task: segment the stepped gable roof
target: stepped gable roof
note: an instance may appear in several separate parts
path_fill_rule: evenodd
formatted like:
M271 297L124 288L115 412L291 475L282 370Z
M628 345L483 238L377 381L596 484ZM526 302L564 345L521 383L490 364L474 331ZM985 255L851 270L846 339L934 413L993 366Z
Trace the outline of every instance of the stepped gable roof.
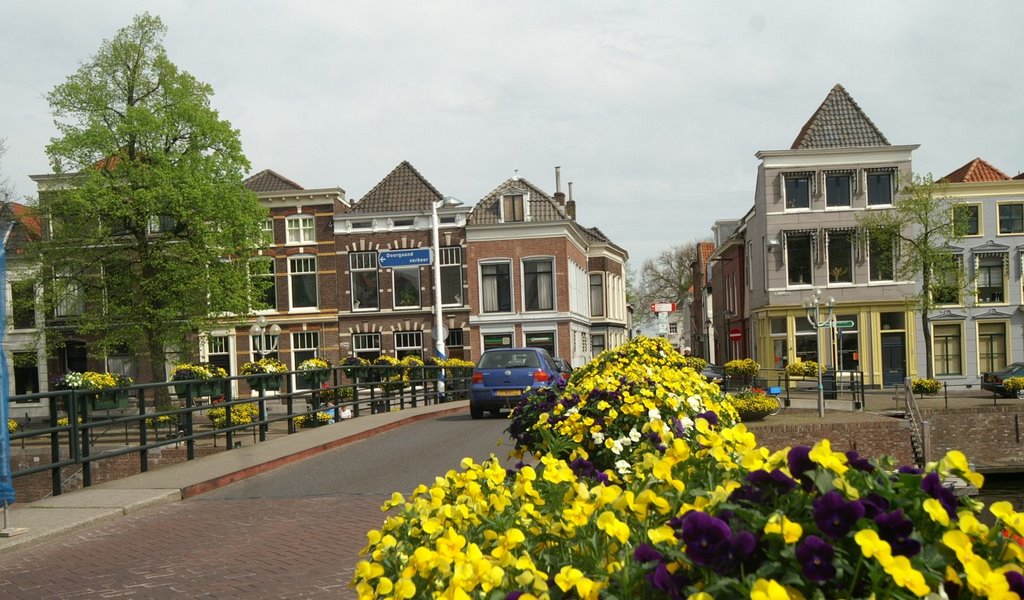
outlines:
M269 169L265 169L251 176L243 181L243 186L253 192L259 193L264 192L279 192L301 190L305 189L301 185Z
M980 182L1003 181L1011 179L1006 174L980 158L976 158L963 166L942 178L940 181L951 183L963 183Z
M510 194L520 194L529 195L528 222L537 222L570 220L561 206L538 187L522 177L514 177L505 181L477 203L467 218L467 224L487 224L500 222L501 197Z
M891 144L840 84L836 84L819 107L806 123L793 143L790 149L812 149L887 146Z
M443 198L442 194L407 161L403 161L397 166L353 206L350 212L374 213L395 212L430 209L430 202L436 202Z

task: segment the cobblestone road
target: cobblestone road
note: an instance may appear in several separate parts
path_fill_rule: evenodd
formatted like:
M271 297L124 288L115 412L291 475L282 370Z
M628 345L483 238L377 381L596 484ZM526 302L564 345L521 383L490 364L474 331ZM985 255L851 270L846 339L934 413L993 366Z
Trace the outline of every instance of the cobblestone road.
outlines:
M348 585L368 530L380 527L384 515L378 510L386 496L347 495L291 499L206 500L199 498L147 510L0 557L0 598L23 600L98 598L112 599L181 598L239 599L244 598L355 598Z

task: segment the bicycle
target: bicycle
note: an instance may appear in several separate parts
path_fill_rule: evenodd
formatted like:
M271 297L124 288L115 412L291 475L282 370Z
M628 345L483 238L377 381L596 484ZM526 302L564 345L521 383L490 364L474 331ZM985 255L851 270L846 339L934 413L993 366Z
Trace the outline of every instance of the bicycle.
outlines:
M777 386L766 388L766 396L773 398L776 403L776 408L772 411L768 414L772 416L779 414L783 410L784 406L781 394L781 387Z

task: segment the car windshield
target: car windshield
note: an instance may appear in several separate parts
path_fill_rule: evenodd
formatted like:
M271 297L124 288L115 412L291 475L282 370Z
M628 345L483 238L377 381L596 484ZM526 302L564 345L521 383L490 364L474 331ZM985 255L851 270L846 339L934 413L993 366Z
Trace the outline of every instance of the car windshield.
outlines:
M535 352L525 351L491 351L483 353L477 368L538 368L540 365L538 357Z

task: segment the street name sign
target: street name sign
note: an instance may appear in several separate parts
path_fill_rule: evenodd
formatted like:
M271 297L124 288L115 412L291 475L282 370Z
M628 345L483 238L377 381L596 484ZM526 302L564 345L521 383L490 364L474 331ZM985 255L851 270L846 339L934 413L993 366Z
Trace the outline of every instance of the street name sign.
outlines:
M415 248L413 249L391 250L380 250L378 256L379 266L383 268L389 268L413 266L432 265L431 248Z

